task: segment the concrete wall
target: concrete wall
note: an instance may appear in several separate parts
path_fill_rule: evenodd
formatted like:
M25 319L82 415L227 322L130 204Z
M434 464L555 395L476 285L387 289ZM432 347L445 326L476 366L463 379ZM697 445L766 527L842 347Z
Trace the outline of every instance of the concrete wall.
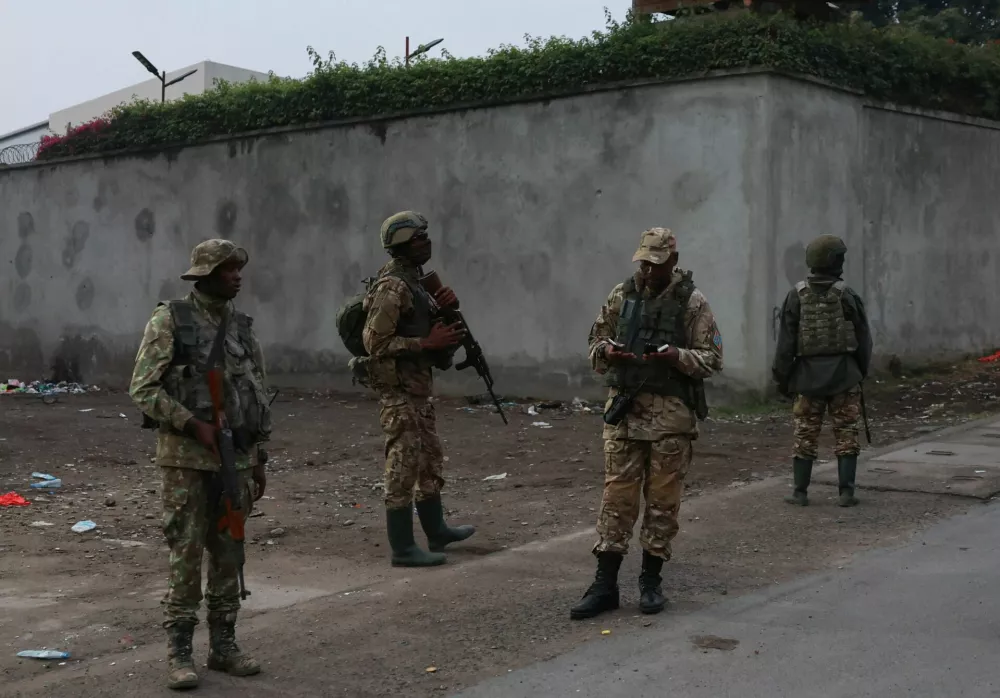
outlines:
M68 126L76 126L101 116L114 107L139 99L149 99L157 101L161 98L161 82L157 79L151 78L145 81L79 104L51 113L49 120L52 129L59 134L65 134ZM180 99L187 94L200 94L213 88L217 78L224 79L230 82L246 82L252 79L265 82L268 78L267 74L208 61L205 61L167 73L167 81L173 79L192 69L197 69L196 73L173 85L166 88L166 100ZM136 62L136 70L148 75L140 64Z
M380 222L393 211L413 207L429 216L436 251L432 264L459 293L473 330L484 346L501 393L566 396L600 393L585 362L586 334L609 290L634 270L630 260L642 229L663 224L678 232L682 267L690 268L713 306L724 338L727 369L714 386L738 391L766 389L773 346L773 311L803 272L804 243L823 231L841 234L849 241L849 281L868 294L880 349L915 356L976 350L1000 341L1000 318L985 300L995 290L997 225L988 189L996 180L996 130L871 108L852 95L771 75L747 75L595 93L571 98L297 132L276 133L188 148L177 153L84 160L0 171L0 271L0 372L26 378L43 375L56 355L78 359L86 379L125 384L143 325L157 300L182 295L186 285L178 280L192 246L207 237L226 236L247 246L251 258L240 303L254 318L279 381L343 384L347 357L334 328L335 309L386 259L376 237ZM441 384L449 392L477 390L451 372ZM955 298L965 295L970 306L954 313ZM920 328L924 317L939 323L928 332Z

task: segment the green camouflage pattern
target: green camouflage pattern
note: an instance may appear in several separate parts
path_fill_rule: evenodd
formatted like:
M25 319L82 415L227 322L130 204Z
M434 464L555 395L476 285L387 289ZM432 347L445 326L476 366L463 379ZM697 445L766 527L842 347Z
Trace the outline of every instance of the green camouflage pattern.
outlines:
M669 259L671 255L675 253L677 248L676 237L672 231L666 228L656 227L643 232L641 236L640 245L632 260L634 262L646 261L658 265L665 264Z
M156 461L159 466L214 471L219 470L219 463L211 452L194 439L182 433L186 423L194 415L169 385L168 370L174 358L174 320L168 306L158 306L147 324L136 358L129 394L139 410L160 423L161 427L157 435ZM234 396L238 391L232 389L234 373L252 372L254 382L264 394L267 388L266 372L263 353L255 334L251 330L251 345L248 357L235 357L232 348L225 350L227 393ZM193 304L205 321L217 325L227 301L212 298L194 289L185 299ZM237 469L251 468L250 460L246 454L238 453ZM227 345L240 342L231 323Z
M847 318L843 305L843 298L847 290L846 284L840 280L832 281L823 277L812 277L807 281L801 282L795 287L799 297L799 318L797 344L797 356L824 356L853 353L858 349L855 325Z
M857 456L860 452L859 430L860 408L860 386L854 386L850 390L828 397L817 397L798 395L793 406L794 426L794 456L808 460L815 460L818 456L818 441L822 428L825 413L829 414L835 438L835 455L840 456Z
M806 251L806 264L811 269L825 269L834 266L837 256L841 254L846 254L847 248L843 240L837 236L826 234L818 237L808 244Z
M169 576L168 589L162 602L165 618L163 626L169 628L177 624L197 624L197 613L202 597L202 562L206 549L208 553L207 583L204 596L209 613L235 614L240 608L237 544L230 536L228 529L220 532L217 525L219 514L214 474L195 469L180 467L165 467L161 469L162 479L163 530L169 550ZM250 516L255 495L255 487L249 469L240 472L241 509L245 519Z
M180 277L185 280L194 281L210 275L216 267L232 258L237 259L241 265L246 265L248 261L248 254L245 249L228 240L220 239L211 239L203 242L193 248L190 261L190 268Z

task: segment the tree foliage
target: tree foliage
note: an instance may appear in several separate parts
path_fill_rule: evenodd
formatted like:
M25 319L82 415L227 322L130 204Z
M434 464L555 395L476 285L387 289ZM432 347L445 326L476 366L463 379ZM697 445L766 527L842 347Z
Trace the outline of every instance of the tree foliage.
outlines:
M38 157L44 159L82 153L159 148L189 144L215 136L346 119L357 119L575 93L613 83L697 76L711 71L758 67L815 76L882 100L1000 119L1000 50L994 46L954 45L895 22L878 29L865 22L810 24L785 17L736 12L664 22L608 20L606 29L579 40L557 37L546 39L527 37L524 46L503 45L481 57L457 59L446 54L438 60L421 56L406 68L399 59L389 60L382 48L364 65L346 64L331 53L325 58L309 47L314 69L304 79L271 78L267 81L234 85L223 82L211 91L166 103L138 101L111 109L101 128L71 134L48 145Z

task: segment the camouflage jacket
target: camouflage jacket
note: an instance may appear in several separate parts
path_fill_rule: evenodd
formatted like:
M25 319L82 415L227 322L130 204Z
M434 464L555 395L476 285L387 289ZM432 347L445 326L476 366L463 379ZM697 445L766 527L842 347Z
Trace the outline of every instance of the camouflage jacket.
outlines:
M421 349L421 338L398 336L397 329L403 319L414 310L413 294L403 277L418 283L419 269L403 260L394 258L383 267L364 302L367 318L363 333L363 343L369 355L367 370L371 387L382 396L403 393L416 397L430 397L433 387L433 366L446 367L440 361L436 361L432 354ZM438 310L431 299L432 312ZM445 352L451 357L455 351Z
M673 434L698 437L697 419L692 410L679 398L643 392L637 396L627 417L617 426L605 425L603 438L613 440L625 439L651 441ZM679 348L678 370L691 378L705 379L722 370L723 362L722 340L713 314L705 296L697 288L690 297L684 316L687 348ZM592 328L589 338L589 355L592 367L599 374L605 374L611 366L604 355L612 337L616 336L619 315L624 298L624 284L620 284L613 289ZM682 271L675 270L670 284L661 294L666 295L672 292L674 285L681 281ZM610 389L609 401L619 393L616 389ZM637 277L637 286L642 287Z
M129 393L138 410L171 429L161 429L157 435L156 463L163 467L178 467L217 472L220 466L214 455L194 438L181 433L192 414L180 401L166 391L162 379L174 357L174 321L169 306L161 305L155 309L145 329L142 341L136 357ZM217 325L225 303L194 290L184 299L194 304L196 310L206 315L213 324ZM253 361L258 371L257 378L266 391L266 377L263 353L256 335L251 331ZM249 456L237 453L237 469L252 468Z

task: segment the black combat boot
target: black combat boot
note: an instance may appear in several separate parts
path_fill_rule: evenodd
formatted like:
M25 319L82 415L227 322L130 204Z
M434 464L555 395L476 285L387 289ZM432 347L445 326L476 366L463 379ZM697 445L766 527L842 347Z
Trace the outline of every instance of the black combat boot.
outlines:
M236 643L235 634L235 626L237 614L233 612L226 612L210 611L207 617L210 635L210 647L207 666L211 670L224 672L232 676L251 676L259 673L261 668L258 662L250 656L242 652Z
M195 623L190 622L186 623L176 623L167 628L168 640L168 670L167 687L175 690L195 688L199 683L199 678L196 672L192 656L192 642Z
M857 464L857 455L838 455L838 464L839 498L838 504L842 507L852 507L857 505L859 501L854 495Z
M810 483L813 463L812 459L807 459L795 457L793 461L793 469L794 489L793 494L785 497L787 503L803 506L807 506L809 502L807 495L807 490Z
M413 529L413 515L411 506L386 509L388 538L392 552L392 566L405 567L423 567L441 565L446 561L445 555L438 553L429 553L422 550L415 544Z
M443 505L439 495L426 499L416 501L416 507L421 525L428 539L429 549L433 552L441 552L448 544L465 540L472 536L475 532L475 527L468 525L449 527L445 522Z
M597 554L597 569L595 580L588 589L580 602L571 608L571 619L577 620L590 618L606 611L618 609L620 603L619 599L618 574L623 558L622 553L610 552L602 552Z
M661 570L664 562L663 558L654 555L644 550L642 560L642 570L639 578L640 600L640 611L645 614L656 614L663 610L666 600L662 592L662 583Z

